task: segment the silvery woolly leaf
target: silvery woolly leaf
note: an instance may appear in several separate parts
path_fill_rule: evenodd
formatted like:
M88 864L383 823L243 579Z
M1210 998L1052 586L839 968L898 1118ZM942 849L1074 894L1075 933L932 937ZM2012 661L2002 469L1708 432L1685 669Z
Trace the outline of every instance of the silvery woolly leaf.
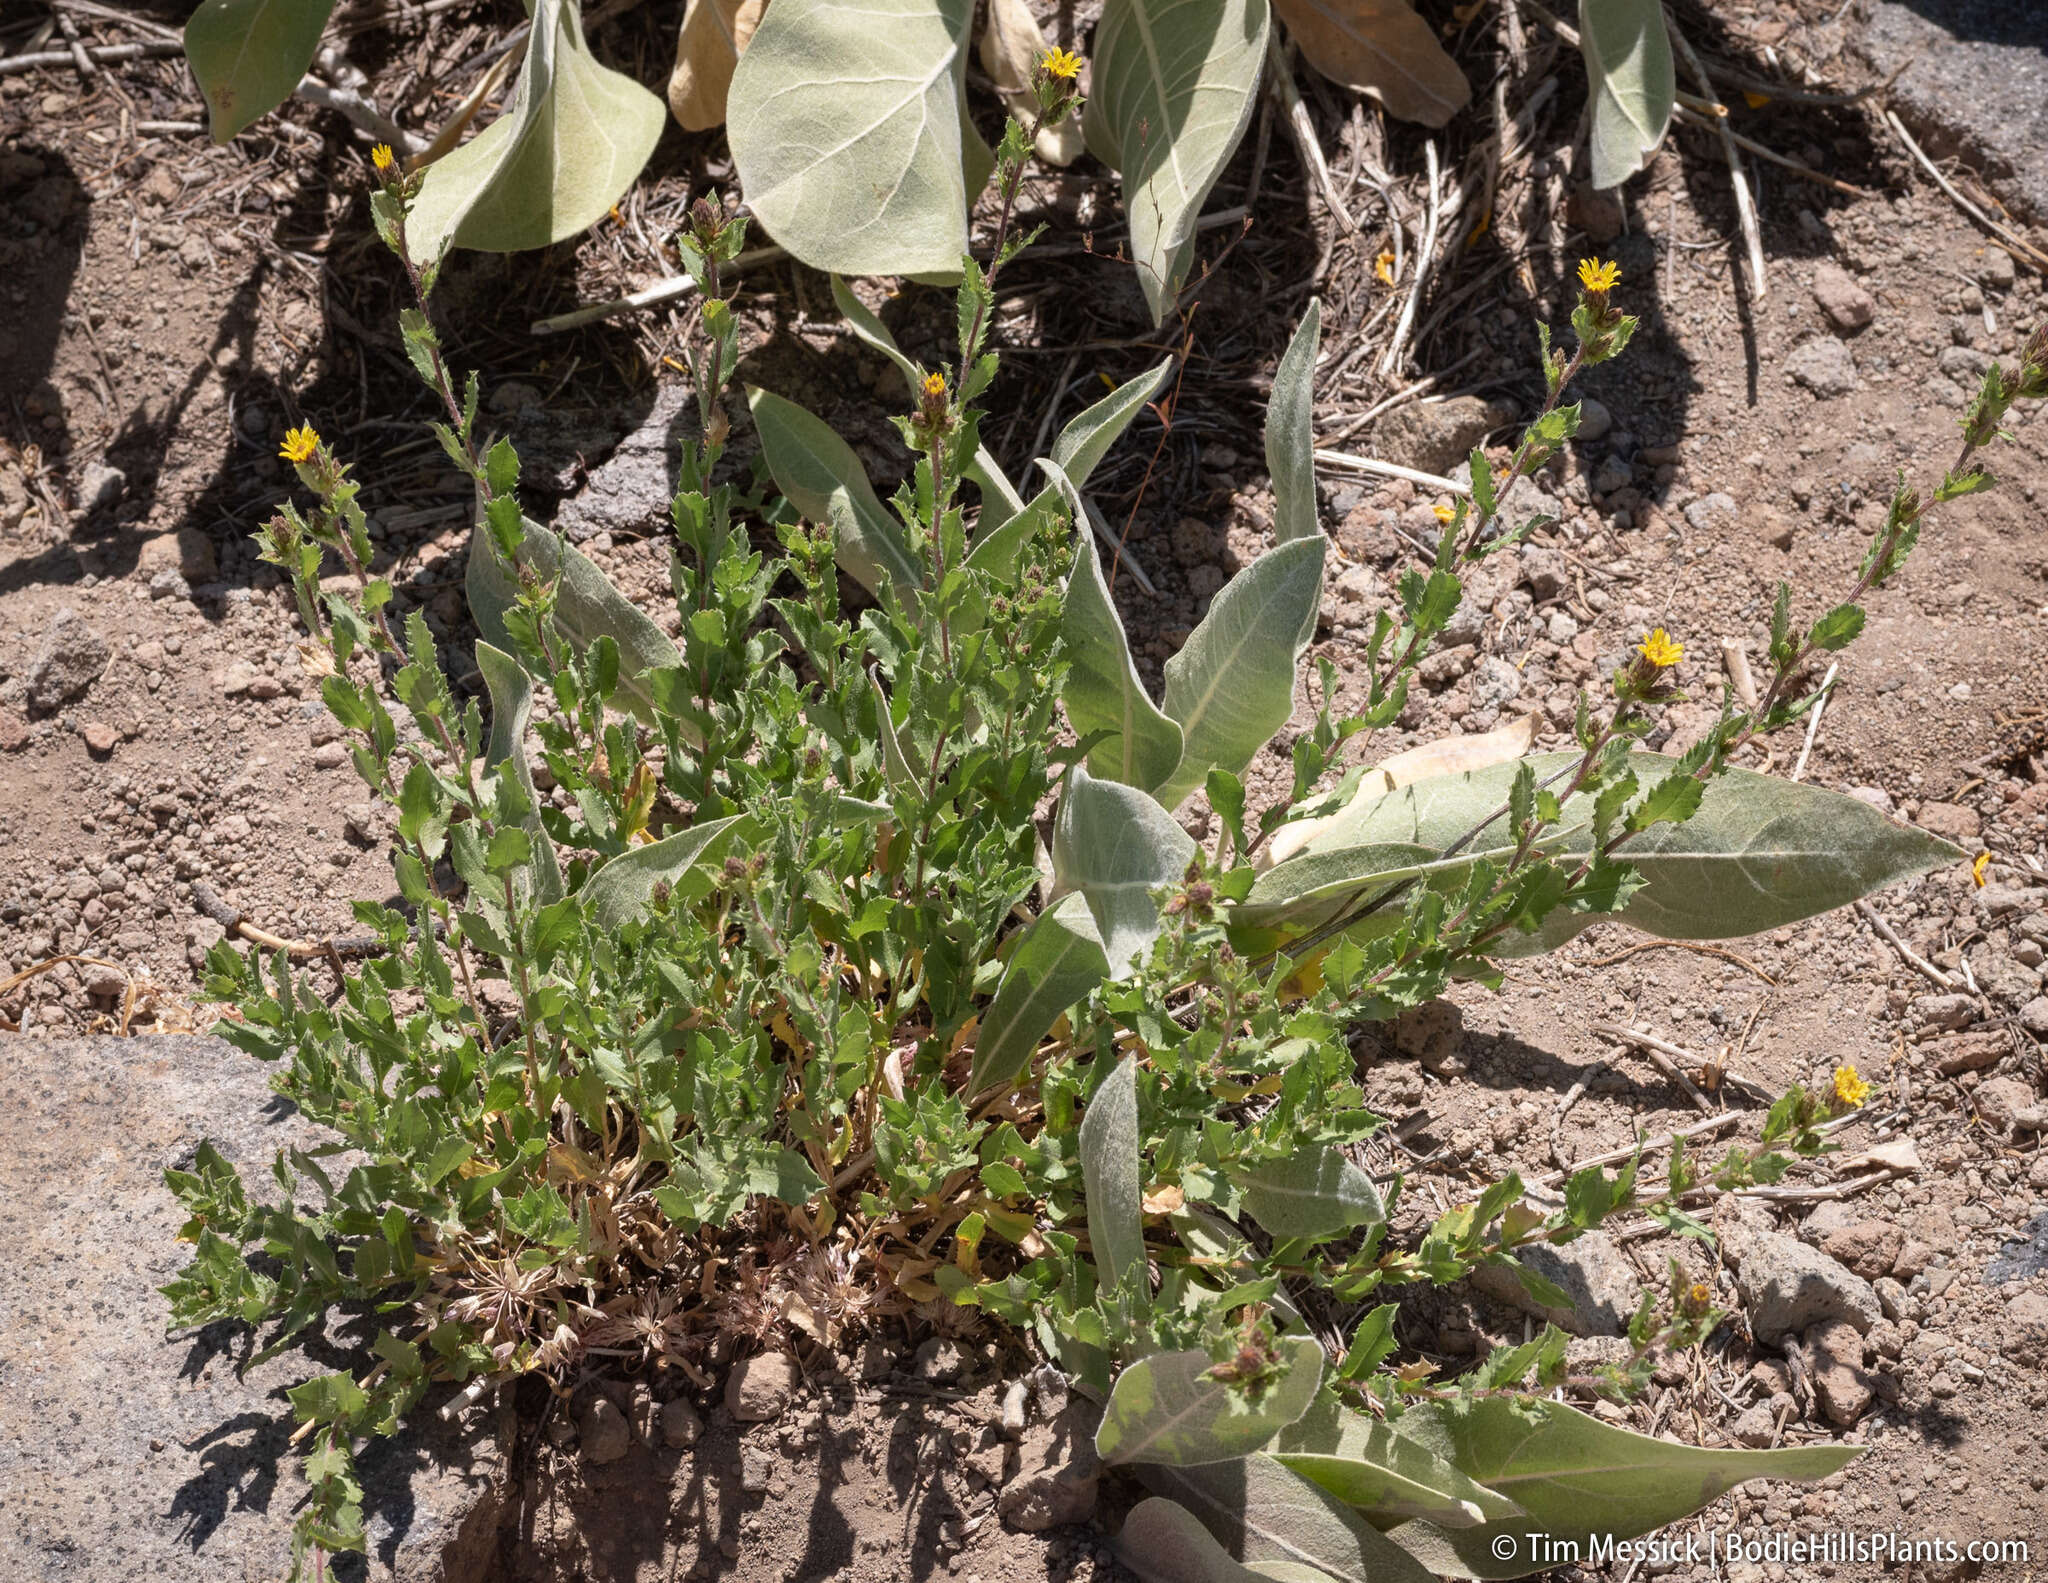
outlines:
M575 0L534 0L526 55L510 104L493 124L430 166L407 220L408 242L416 256L431 259L450 246L497 253L536 248L573 236L604 216L646 163L667 119L663 102L631 79L599 64L588 50Z
M1150 950L1159 926L1153 891L1179 881L1196 851L1195 843L1163 807L1140 789L1092 776L1084 765L1075 765L1069 772L1055 821L1052 854L1056 895L1078 892L1087 900L1114 978L1129 977L1135 960Z
M1277 543L1321 536L1314 476L1313 381L1320 339L1320 303L1312 299L1277 368L1267 408L1264 445L1274 500L1274 535ZM1317 612L1312 608L1307 619L1313 624Z
M1383 1420L1346 1408L1326 1396L1283 1432L1269 1454L1380 1525L1420 1517L1454 1529L1521 1515L1516 1502L1476 1482L1413 1438L1399 1434Z
M1321 1381L1324 1360L1320 1344L1307 1336L1282 1336L1276 1343L1277 1371L1254 1396L1242 1385L1215 1378L1216 1362L1204 1349L1154 1353L1130 1365L1117 1379L1096 1434L1096 1450L1104 1462L1114 1465L1139 1463L1180 1467L1237 1460L1261 1449L1310 1408Z
M1527 1554L1527 1535L1539 1531L1559 1546L1575 1540L1583 1546L1596 1534L1621 1541L1658 1530L1698 1510L1732 1487L1755 1478L1822 1479L1838 1471L1861 1453L1859 1447L1819 1445L1763 1450L1705 1449L1631 1433L1544 1398L1496 1396L1416 1405L1398 1420L1396 1429L1487 1488L1518 1503L1520 1515L1452 1530L1421 1520L1395 1525L1386 1536L1431 1570L1449 1577L1504 1579L1539 1570L1539 1559Z
M906 541L901 522L879 501L854 451L828 425L802 407L751 385L746 391L764 455L776 485L805 518L835 527L838 566L871 594L879 597L885 585L894 589L907 602L923 584L923 568Z
M1148 1261L1143 1238L1141 1195L1141 1141L1138 1125L1135 1059L1124 1059L1113 1068L1089 1102L1079 1136L1090 1244L1103 1289L1115 1289L1129 1279L1149 1288Z
M651 697L642 678L647 671L681 665L681 655L661 628L627 599L589 558L544 527L525 518L521 562L542 582L556 582L555 626L580 648L600 636L611 636L620 649L620 677L614 702L644 718L651 710ZM503 619L516 600L521 586L516 571L505 562L487 528L480 523L473 529L464 591L481 638L509 653L516 648Z
M1328 1574L1309 1566L1288 1562L1266 1563L1257 1568L1246 1567L1231 1557L1188 1509L1166 1498L1149 1497L1131 1510L1113 1545L1118 1559L1145 1583L1330 1583Z
M1732 768L1708 782L1698 813L1683 823L1660 823L1626 843L1615 855L1638 868L1645 882L1616 918L1648 933L1673 939L1721 939L1753 934L1802 920L1963 856L1961 850L1913 827L1904 827L1854 797ZM1540 785L1578 761L1575 753L1549 753L1468 773L1433 777L1346 809L1305 849L1308 856L1383 842L1409 843L1441 852L1502 806L1521 764L1528 764ZM1553 949L1606 915L1558 913L1533 935L1509 937L1500 944L1504 955ZM1590 847L1590 800L1582 795L1566 802L1557 853L1580 856ZM1495 820L1460 856L1503 858L1515 844L1504 817ZM1646 791L1674 771L1676 760L1652 753L1633 753L1626 762Z
M1246 1209L1259 1226L1276 1239L1329 1237L1386 1219L1384 1205L1372 1180L1335 1145L1310 1145L1286 1158L1265 1163L1240 1173Z
M1662 0L1579 0L1581 47L1588 77L1591 118L1591 180L1596 189L1615 188L1640 169L1663 140L1675 105L1675 75Z
M1177 298L1190 264L1199 211L1247 126L1267 48L1271 17L1265 0L1107 0L1095 36L1091 89L1083 123L1089 146L1123 174L1125 211L1131 227L1131 252L1156 325Z
M222 144L290 97L313 61L334 0L203 0L190 17L183 35L185 52L208 108L209 129L214 142Z
M1109 976L1109 964L1085 896L1075 892L1056 903L1025 929L1012 950L993 1000L980 1021L974 1059L966 1092L973 1097L993 1085L1010 1082L1025 1070L1039 1042L1065 1012Z
M1166 662L1164 712L1181 725L1185 746L1182 764L1156 795L1166 807L1176 807L1204 783L1211 767L1239 773L1291 716L1298 661L1306 642L1303 635L1320 604L1327 542L1320 533L1275 546L1224 585L1180 652Z
M634 847L608 861L584 884L581 894L597 927L611 931L644 914L657 885L677 886L693 871L706 872L754 827L744 814L692 826L661 840Z
M534 899L543 904L553 903L563 896L563 879L555 850L538 813L539 803L525 751L525 735L531 717L532 685L525 671L511 655L481 640L476 645L475 656L491 700L491 726L484 757L486 768L506 767L523 790L531 810L523 822L532 850L530 870L517 882L531 885Z
M747 204L776 242L811 267L847 275L890 274L955 277L968 246L967 216L991 166L989 152L968 120L962 91L973 0L776 0L768 9L733 74L727 105L728 137Z

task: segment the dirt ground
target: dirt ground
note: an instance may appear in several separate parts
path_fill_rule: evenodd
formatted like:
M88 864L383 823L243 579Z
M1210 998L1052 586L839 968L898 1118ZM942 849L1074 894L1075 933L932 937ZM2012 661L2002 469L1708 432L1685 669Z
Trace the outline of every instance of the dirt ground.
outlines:
M1851 190L1754 161L1768 286L1745 290L1727 167L1712 134L1682 125L1618 203L1583 191L1565 158L1585 91L1575 56L1513 6L1460 46L1482 107L1447 137L1448 192L1468 193L1405 355L1380 373L1400 293L1376 278L1391 198L1412 247L1429 204L1421 137L1313 81L1304 91L1354 230L1334 218L1277 118L1263 118L1209 206L1252 201L1252 228L1209 231L1193 318L1154 334L1115 245L1113 187L1090 165L1033 184L1048 238L1006 278L993 445L1013 475L1096 388L1185 349L1170 428L1148 415L1095 481L1136 569L1116 589L1148 680L1270 528L1258 433L1274 358L1312 290L1326 305L1318 443L1440 472L1532 411L1535 317L1563 325L1578 256L1613 256L1642 333L1583 389L1600 405L1586 437L1523 496L1556 518L1518 557L1475 576L1460 627L1378 753L1535 714L1539 747L1565 739L1578 686L1597 685L1652 624L1688 645L1666 745L1681 746L1712 716L1725 638L1761 655L1774 583L1791 578L1809 614L1842 596L1900 468L1925 487L1951 459L1966 389L2048 314L2040 278L1957 211L1865 104L1734 103L1737 128ZM222 929L194 905L202 882L264 930L311 939L348 930L350 899L392 894L386 833L297 662L289 596L247 541L288 483L275 452L286 425L308 420L359 468L383 564L465 669L465 495L430 437L393 328L395 269L368 232L362 136L299 104L222 149L162 126L200 117L182 62L154 57L103 70L0 74L0 980L61 954L80 958L0 992L0 1025L32 1034L204 1025L192 970ZM1996 461L2007 488L1938 510L1909 568L1879 596L1811 743L1777 741L1769 759L1991 856L1980 888L1962 865L1872 899L1894 941L1851 911L1705 953L1600 929L1441 1015L1364 1046L1367 1095L1403 1127L1377 1163L1409 1170L1408 1213L1419 1220L1511 1166L1530 1177L1701 1118L1685 1091L1595 1022L1637 1026L1773 1093L1852 1061L1877 1089L1846 1153L1909 1137L1918 1162L1832 1204L1811 1194L1854 1174L1833 1162L1793 1175L1807 1198L1747 1205L1874 1282L1884 1313L1847 1358L1731 1332L1662 1376L1628 1421L1718 1445L1758 1406L1773 1440L1848 1439L1872 1454L1821 1488L1752 1487L1695 1523L2027 1539L2048 1554L2039 1430L2048 1401L2048 1161L2041 1151L2048 930L2048 420L2022 409ZM670 274L664 240L690 197L726 174L721 140L669 130L648 174L610 222L541 255L457 258L438 303L455 359L482 368L489 412L520 441L534 514L554 521L664 620L663 449L677 410L676 317L650 314L539 337L531 321ZM843 1441L899 1431L872 1403L844 1422L824 1406L776 1439L776 1494L694 1564L672 1548L607 1556L603 1469L550 1484L533 1511L578 1514L575 1541L525 1535L543 1576L896 1577L888 1526L911 1521L890 1450L867 1447L873 1526L828 1558L803 1548L792 1494ZM782 264L747 281L745 376L840 422L884 484L906 463L886 421L897 376L840 331L822 278ZM1355 698L1372 614L1435 525L1428 491L1329 468L1322 477L1335 558L1318 644ZM338 61L407 126L433 126L519 7L479 2L428 18L345 7ZM1675 9L1708 58L1758 77L1797 60L1837 88L1863 85L1858 6L1713 3ZM1450 1364L1522 1331L1528 1316L1474 1293L1410 1303L1403 1344ZM665 78L674 7L646 5L597 30L599 53L653 84ZM1098 1543L1079 1531L987 1554L981 1577L1109 1575ZM1610 1251L1651 1284L1673 1256L1734 1304L1738 1283L1701 1248L1623 1232ZM914 288L878 301L913 355L946 334L943 296ZM180 11L146 4L129 19L81 18L102 42L156 41ZM1871 1564L1735 1562L1733 1580L1874 1576ZM1705 1102L1742 1113L1727 1138L1755 1138L1762 1107L1732 1082ZM0 7L0 49L16 51L45 13ZM1491 137L1489 72L1523 126L1504 146ZM1863 1375L1860 1411L1828 1410L1855 1393L1810 1388L1833 1368ZM986 1419L904 1431L913 1457ZM973 1577L973 1548L939 1546L919 1563ZM1270 795L1285 775L1286 733L1251 777Z

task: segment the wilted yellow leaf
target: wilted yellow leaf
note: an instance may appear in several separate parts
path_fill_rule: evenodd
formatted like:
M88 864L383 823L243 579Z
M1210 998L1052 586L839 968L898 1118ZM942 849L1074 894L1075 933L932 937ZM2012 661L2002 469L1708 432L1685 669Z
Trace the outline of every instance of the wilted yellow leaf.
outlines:
M1327 78L1379 98L1390 116L1432 127L1441 127L1471 99L1467 79L1407 0L1274 0L1274 7L1306 60Z
M666 94L672 114L685 130L700 131L717 127L725 121L727 95L734 69L757 25L768 0L689 0L679 31L676 58Z

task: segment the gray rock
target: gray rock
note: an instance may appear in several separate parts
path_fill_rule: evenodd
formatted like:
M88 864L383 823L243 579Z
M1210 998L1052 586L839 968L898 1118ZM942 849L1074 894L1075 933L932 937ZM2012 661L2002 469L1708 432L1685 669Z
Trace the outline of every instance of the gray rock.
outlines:
M1563 1246L1531 1245L1516 1254L1527 1267L1565 1292L1573 1299L1569 1310L1544 1304L1528 1291L1516 1272L1503 1266L1482 1265L1473 1272L1470 1283L1480 1292L1579 1336L1619 1336L1637 1303L1642 1282L1617 1243L1603 1231L1592 1231Z
M1870 1281L1891 1273L1906 1239L1903 1229L1894 1222L1862 1218L1854 1208L1841 1201L1821 1203L1800 1227L1800 1237Z
M1872 1377L1863 1369L1864 1345L1862 1335L1855 1326L1838 1318L1817 1326L1805 1336L1814 1368L1814 1382L1820 1403L1830 1422L1839 1427L1850 1427L1860 1420L1869 1409L1874 1393Z
M1857 373L1854 358L1846 344L1832 336L1819 336L1802 343L1789 354L1784 367L1794 380L1823 399L1842 396L1852 392L1857 387Z
M2038 1092L2028 1083L2013 1077L2000 1077L1986 1080L1973 1092L1972 1102L1978 1114L1987 1125L2002 1133L2036 1132L2048 1130L2048 1120Z
M12 1269L39 1271L0 1300L0 1353L7 1361L0 1416L0 1578L149 1578L181 1583L281 1577L289 1570L290 1528L306 1492L298 1455L285 1447L294 1424L282 1388L342 1368L361 1378L374 1360L350 1330L238 1373L248 1338L227 1324L166 1340L167 1305L154 1289L178 1274L190 1253L175 1237L186 1216L161 1182L166 1166L189 1166L196 1144L209 1138L242 1172L253 1193L275 1192L268 1170L275 1151L333 1141L277 1099L263 1064L211 1037L16 1039L8 1044L10 1094L24 1125L0 1159L0 1254ZM372 1441L359 1455L371 1536L367 1575L378 1583L481 1583L495 1574L500 1506L490 1437L439 1424L431 1394L395 1441Z
M769 1421L779 1416L786 1406L793 1391L796 1377L792 1359L780 1352L760 1355L743 1360L733 1368L728 1377L725 1392L726 1405L735 1420L745 1423Z
M1731 1427L1732 1436L1741 1445L1753 1448L1771 1447L1777 1436L1776 1416L1768 1406L1759 1404L1745 1409L1736 1419Z
M695 1444L703 1432L703 1421L695 1406L686 1399L676 1398L661 1405L660 1424L663 1443L673 1449L686 1448Z
M1909 1006L1910 1019L1919 1027L1935 1031L1954 1032L1967 1027L1976 1020L1977 1008L1973 998L1963 993L1939 993L1916 997Z
M652 406L637 428L620 439L608 458L590 472L578 491L562 502L553 526L573 542L582 542L602 532L648 532L666 524L683 435L695 429L695 407L684 382L659 386ZM546 419L545 409L536 407L521 418Z
M761 1495L767 1493L773 1482L774 1459L766 1449L747 1446L741 1450L741 1487L744 1492L751 1495Z
M596 1394L584 1406L578 1417L578 1431L582 1455L585 1461L600 1465L619 1460L629 1451L633 1435L625 1413L608 1397Z
M912 1373L915 1378L931 1383L953 1383L972 1370L973 1360L954 1339L934 1336L929 1338L920 1345L913 1358Z
M1936 159L1959 153L1975 171L1982 171L2019 215L2037 222L2048 221L2048 166L2039 153L2048 143L2048 64L2044 64L2038 0L1877 0L1853 43L1879 78L1891 79L1886 101Z
M1852 333L1868 326L1874 318L1875 303L1869 292L1845 270L1830 260L1823 260L1816 266L1813 284L1813 293L1817 303L1834 328L1843 333Z
M1966 393L1974 391L1994 360L1989 354L1976 348L1962 345L1952 345L1942 349L1937 358L1937 365L1942 375L1955 382Z
M1520 551L1520 569L1523 580L1527 582L1538 601L1553 598L1569 586L1569 566L1562 552L1551 546L1527 545Z
M85 470L79 491L78 503L80 511L87 514L111 509L118 504L126 490L128 481L125 473L120 469L104 463L96 463Z
M1587 444L1602 439L1611 431L1613 422L1611 414L1604 404L1590 397L1580 399L1581 419L1576 439Z
M1752 1333L1767 1344L1833 1319L1847 1320L1859 1333L1866 1332L1883 1316L1871 1284L1825 1254L1743 1217L1737 1210L1718 1217L1724 1250L1737 1267L1737 1284L1748 1311Z
M1422 402L1395 409L1377 422L1374 431L1374 451L1379 457L1440 475L1468 458L1471 450L1492 430L1512 420L1512 408L1474 396L1461 396L1438 402Z
M83 620L72 607L59 608L32 661L27 678L26 701L32 709L49 711L84 693L104 671L111 657L111 648L106 639Z
M1732 525L1741 514L1734 498L1724 492L1713 492L1691 502L1683 509L1688 527L1702 534L1714 533Z
M1029 1428L1019 1446L1016 1474L998 1496L998 1511L1004 1524L1020 1532L1041 1532L1062 1525L1086 1522L1093 1515L1099 1492L1100 1466L1094 1447L1094 1427L1097 1414L1090 1404L1076 1398L1050 1422Z
M1471 711L1466 720L1467 729L1487 729L1496 723L1504 706L1520 695L1523 675L1513 664L1497 655L1488 655L1476 666L1471 683Z

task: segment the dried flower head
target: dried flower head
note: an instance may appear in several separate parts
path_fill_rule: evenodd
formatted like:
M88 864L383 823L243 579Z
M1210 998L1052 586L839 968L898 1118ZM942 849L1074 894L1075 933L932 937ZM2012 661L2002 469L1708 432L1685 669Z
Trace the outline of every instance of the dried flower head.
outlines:
M390 175L396 167L396 160L393 151L389 145L381 142L373 146L370 152L370 159L377 172L383 175Z
M1845 1063L1833 1073L1833 1091L1837 1100L1849 1107L1861 1106L1871 1091L1871 1085L1860 1077L1853 1063Z
M1039 63L1041 69L1047 76L1069 82L1076 81L1082 60L1077 53L1055 46L1048 50Z
M288 431L280 450L281 458L297 465L308 462L314 458L320 444L320 438L311 425L301 425Z
M1659 626L1652 631L1639 647L1638 652L1653 667L1663 669L1677 665L1683 657L1684 650L1682 645L1670 638L1665 629Z
M1578 267L1578 277L1585 291L1598 295L1608 292L1620 281L1620 269L1617 263L1596 258L1580 260Z

